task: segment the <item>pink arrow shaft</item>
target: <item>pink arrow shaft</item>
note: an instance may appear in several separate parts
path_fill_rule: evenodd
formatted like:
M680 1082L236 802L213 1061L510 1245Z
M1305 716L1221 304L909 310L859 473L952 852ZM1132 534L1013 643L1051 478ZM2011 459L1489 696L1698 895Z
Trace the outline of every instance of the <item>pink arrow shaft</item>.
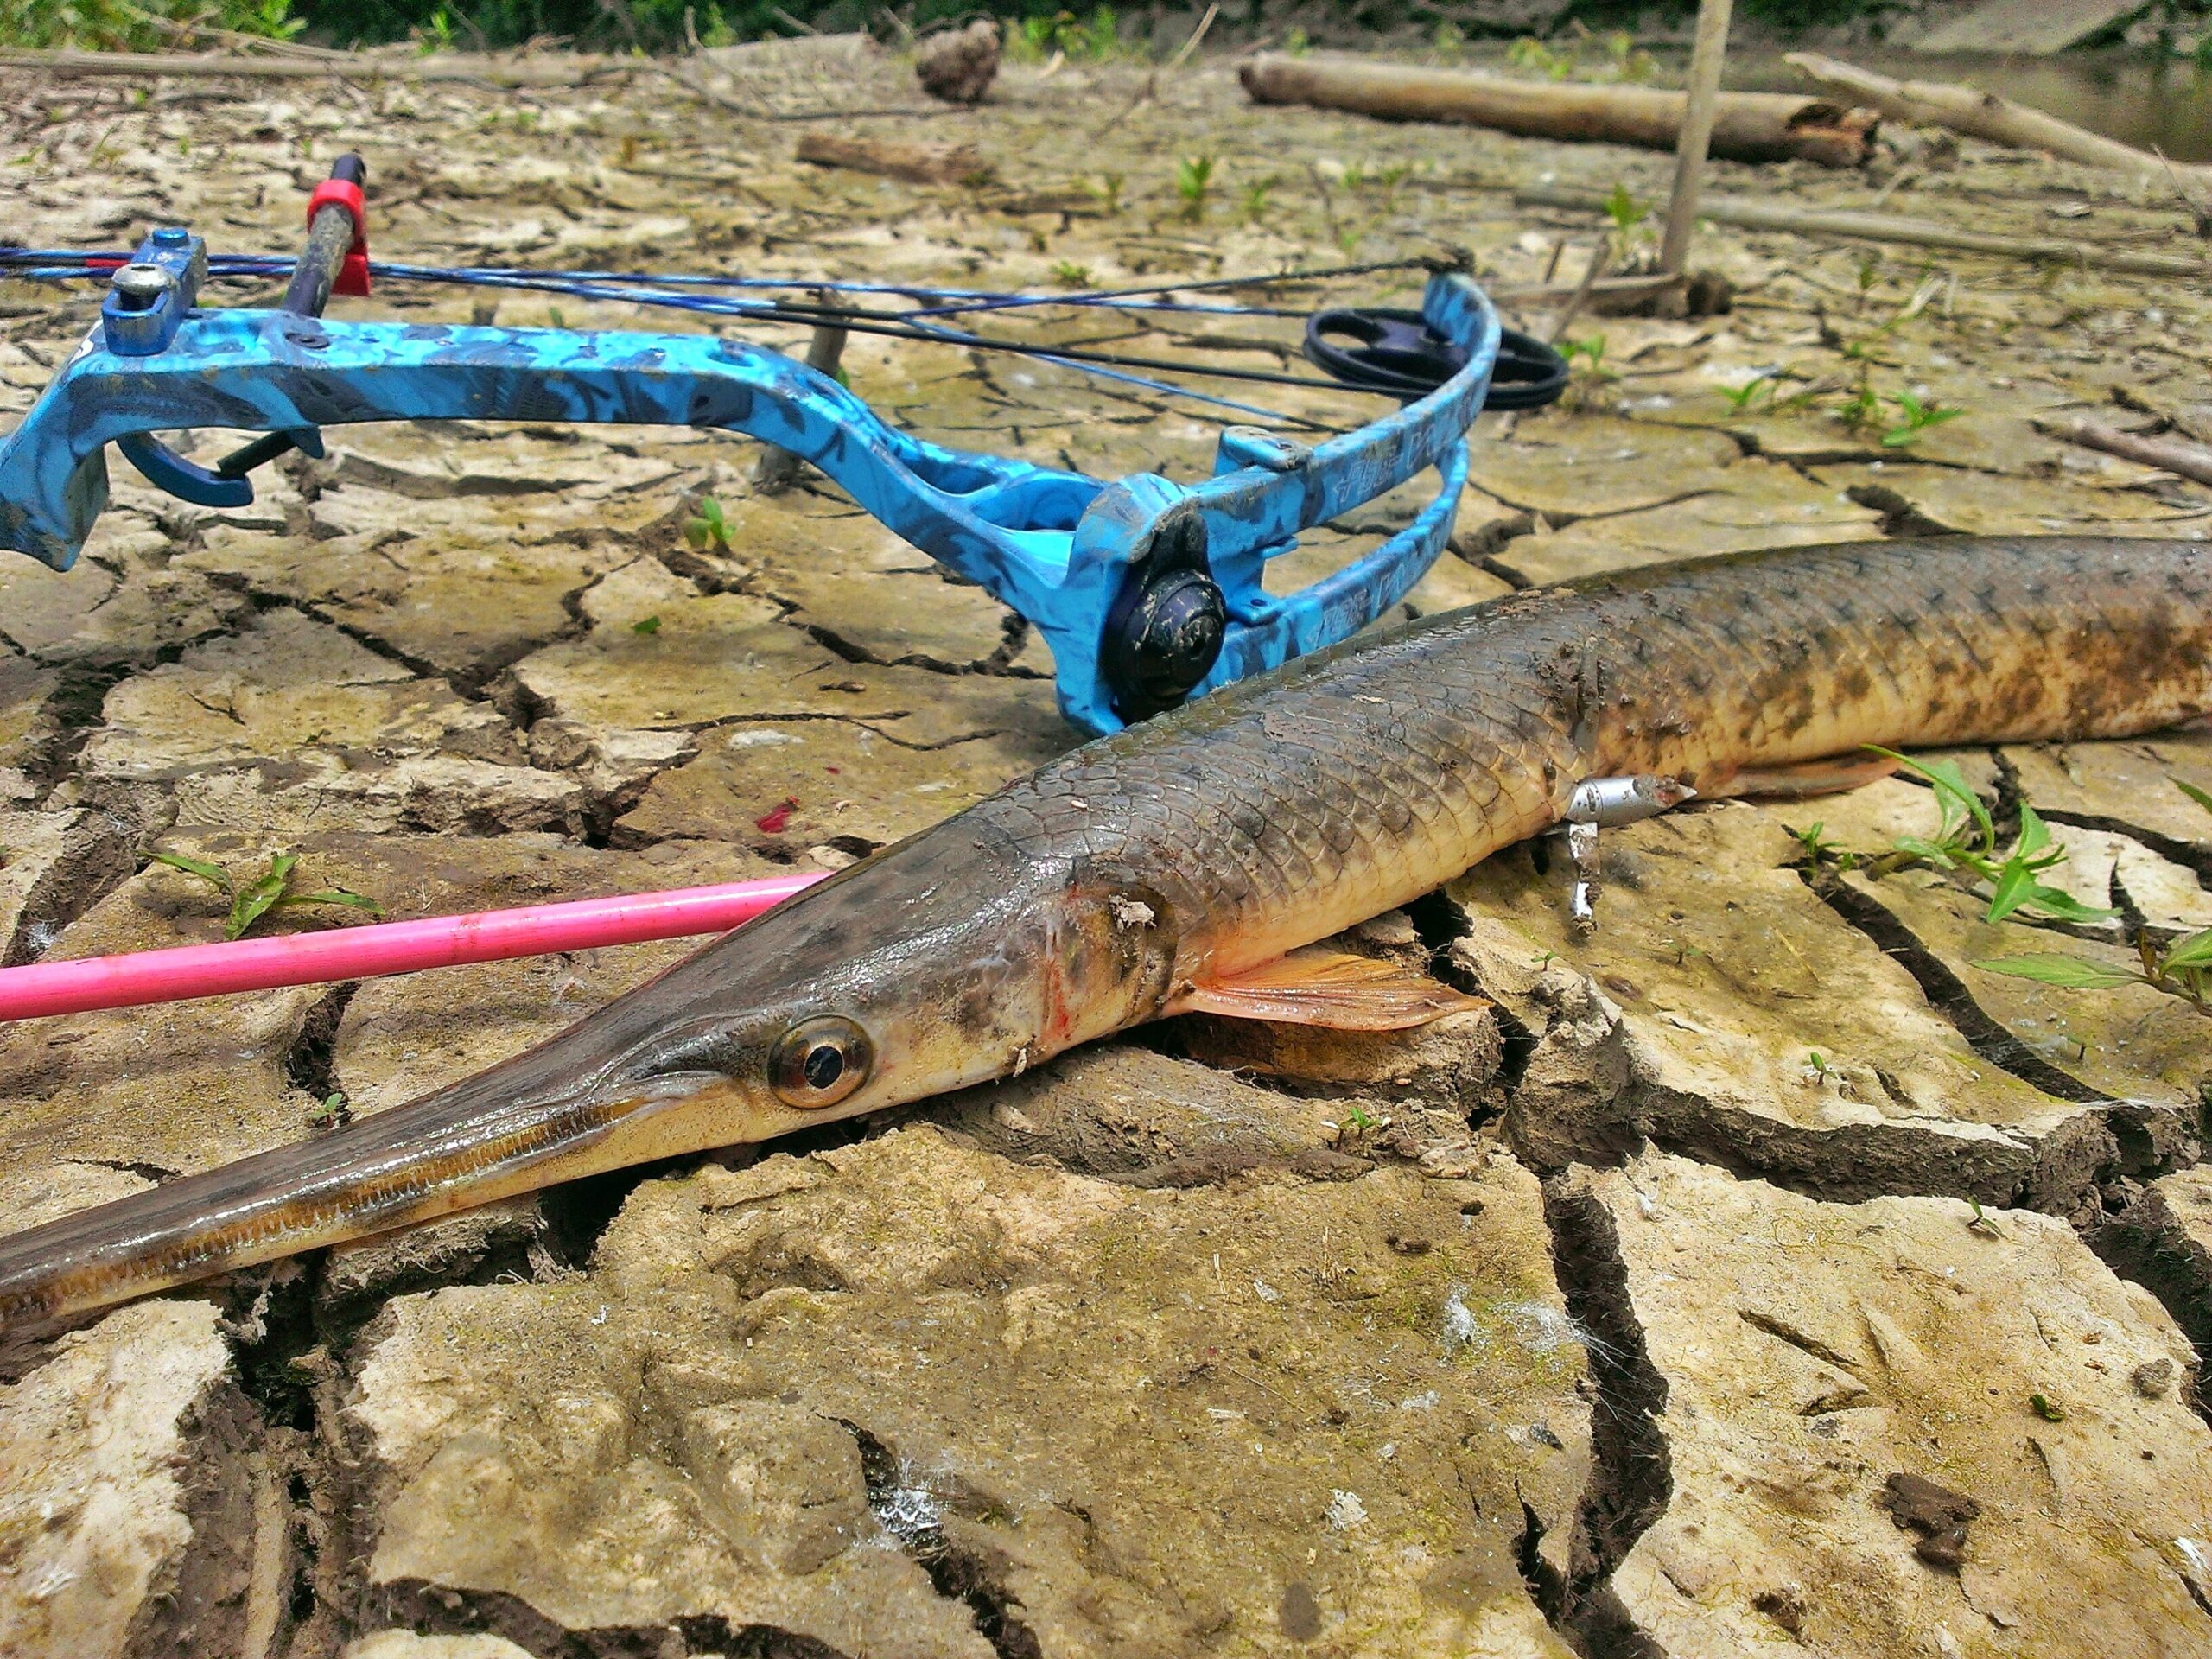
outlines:
M823 877L806 873L752 881L337 929L325 931L128 953L0 969L0 1021L302 984L341 982L447 966L723 931L740 925Z

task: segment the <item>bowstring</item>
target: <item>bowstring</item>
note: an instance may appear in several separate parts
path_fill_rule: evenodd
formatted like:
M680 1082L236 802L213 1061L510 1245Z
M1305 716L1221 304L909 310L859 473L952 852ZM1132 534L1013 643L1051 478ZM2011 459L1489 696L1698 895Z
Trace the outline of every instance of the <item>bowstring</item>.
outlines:
M1133 372L1142 370L1343 391L1357 390L1319 377L1050 346L980 334L934 320L974 313L1052 308L1279 317L1306 315L1287 308L1193 302L1177 296L1307 284L1352 276L1423 268L1421 260L1402 259L1328 268L1050 295L829 279L747 277L689 273L629 273L505 267L439 267L398 262L370 264L371 276L388 280L563 294L588 301L642 305L764 321L822 327L1030 357L1086 375L1310 430L1331 430L1324 423ZM61 281L104 277L132 257L126 252L0 247L0 273L29 280ZM296 262L285 255L210 255L210 280L276 280L289 276ZM944 302L899 313L824 301L752 300L688 289L848 295Z

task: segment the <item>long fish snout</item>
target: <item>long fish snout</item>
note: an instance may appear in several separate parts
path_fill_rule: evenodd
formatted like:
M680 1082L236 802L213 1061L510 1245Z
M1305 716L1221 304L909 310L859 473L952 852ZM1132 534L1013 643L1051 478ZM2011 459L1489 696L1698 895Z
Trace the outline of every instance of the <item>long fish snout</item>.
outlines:
M495 1199L619 1167L770 1138L1001 1077L1156 1011L1171 977L1173 941L1161 928L1131 924L1146 906L1001 861L945 881L960 853L922 836L823 885L701 951L547 1043L414 1102L327 1133L0 1239L0 1336L10 1338L121 1300L302 1251L417 1224Z

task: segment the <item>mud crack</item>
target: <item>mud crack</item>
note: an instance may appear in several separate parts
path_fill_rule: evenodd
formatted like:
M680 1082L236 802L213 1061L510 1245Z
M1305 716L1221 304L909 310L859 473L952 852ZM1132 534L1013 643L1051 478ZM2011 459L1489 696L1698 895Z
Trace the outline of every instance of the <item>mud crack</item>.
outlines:
M913 1479L900 1460L881 1440L850 1420L839 1420L859 1446L869 1507L904 1552L921 1567L940 1596L964 1603L971 1611L976 1628L1001 1659L1044 1659L1039 1637L1015 1615L1021 1604L1002 1582L1008 1562L1001 1556L953 1542L944 1531L944 1512L936 1495Z
M1577 1515L1566 1578L1548 1605L1541 1580L1530 1581L1531 1592L1557 1629L1592 1659L1664 1659L1658 1645L1636 1624L1611 1586L1611 1575L1665 1509L1674 1492L1670 1453L1658 1421L1666 1406L1668 1383L1651 1362L1635 1313L1611 1216L1582 1179L1572 1175L1545 1181L1543 1201L1555 1273L1570 1315L1582 1332L1597 1395L1592 1412L1592 1474ZM1524 1533L1522 1556L1533 1554L1535 1546Z

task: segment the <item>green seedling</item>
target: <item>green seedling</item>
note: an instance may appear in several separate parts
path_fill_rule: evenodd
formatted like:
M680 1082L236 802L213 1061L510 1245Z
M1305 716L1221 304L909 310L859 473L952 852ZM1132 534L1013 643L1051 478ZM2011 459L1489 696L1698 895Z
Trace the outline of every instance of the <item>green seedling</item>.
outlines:
M1923 405L1913 393L1908 391L1899 395L1897 403L1899 414L1898 423L1883 433L1881 442L1885 447L1896 448L1910 444L1927 429L1955 418L1965 412L1961 408L1943 406L1932 402Z
M2169 775L2169 779L2190 799L2209 812L2212 812L2212 792L2177 778Z
M1447 21L1439 25L1432 37L1433 49L1445 62L1456 64L1464 59L1467 38L1463 29L1456 22Z
M1770 374L1760 373L1737 387L1721 387L1721 394L1733 410L1743 413L1763 392L1772 403L1776 381Z
M2033 1392L2029 1396L2029 1406L2040 1419L2054 1423L2065 1421L2066 1412L2048 1396L2041 1392Z
M320 1128L341 1127L351 1116L347 1096L342 1091L334 1091L308 1109L308 1116L310 1126Z
M2199 1013L2212 1017L2212 928L2181 937L2161 950L2145 933L2136 939L2139 969L2123 969L2067 953L2034 953L1974 961L1973 965L1984 970L2064 989L2105 989L2139 983L2183 999Z
M640 620L632 625L632 632L639 635L650 637L658 633L662 626L662 620L657 613Z
M1184 157L1177 164L1174 184L1182 201L1184 217L1196 222L1202 215L1216 166L1216 158L1210 156Z
M713 550L727 553L732 549L729 527L722 509L715 497L702 497L696 514L687 519L682 529L686 543L697 551Z
M1099 200L1108 215L1118 215L1122 210L1125 175L1117 172L1106 174L1096 183L1085 186L1090 192Z
M1939 801L1940 823L1936 839L1899 836L1893 846L1910 862L1923 862L1965 873L1992 884L1985 920L1993 924L2024 911L2069 923L2092 924L2109 919L2115 912L2083 904L2067 893L2037 879L2069 856L2030 804L2020 804L2020 831L2012 849L2000 860L1994 823L1986 805L1951 761L1920 761L1872 745L1869 751L1893 760L1929 784Z
M1306 31L1299 27L1293 27L1288 32L1285 40L1285 52L1294 57L1303 57L1310 52L1312 43Z
M289 887L298 855L281 851L271 855L266 869L251 881L243 885L222 866L172 853L156 852L154 861L196 877L215 887L232 901L225 928L226 940L241 939L263 918L282 909L306 906L343 906L383 915L383 908L373 898L341 888L329 888L304 893L293 893Z
M1600 380L1616 380L1619 376L1605 366L1604 360L1606 346L1606 337L1600 334L1580 340L1567 340L1560 342L1559 350L1571 367L1578 359L1586 362L1592 375Z
M1994 1219L1988 1216L1978 1201L1970 1198L1967 1200L1972 1217L1967 1224L1967 1229L1993 1237L2000 1236L2000 1230Z
M1062 286L1075 289L1086 289L1094 285L1093 274L1089 267L1069 260L1062 259L1054 264L1052 272L1052 279Z
M1242 200L1243 212L1248 222L1255 225L1261 222L1268 208L1269 194L1280 181L1274 175L1269 175L1264 179L1247 183L1244 188Z
M1804 849L1810 861L1816 866L1831 862L1842 868L1849 868L1855 861L1855 855L1840 849L1839 845L1825 838L1825 821L1815 821L1806 828L1789 831Z
M1808 1051L1807 1058L1807 1069L1815 1077L1825 1080L1834 1074L1834 1069L1824 1057L1816 1051Z

